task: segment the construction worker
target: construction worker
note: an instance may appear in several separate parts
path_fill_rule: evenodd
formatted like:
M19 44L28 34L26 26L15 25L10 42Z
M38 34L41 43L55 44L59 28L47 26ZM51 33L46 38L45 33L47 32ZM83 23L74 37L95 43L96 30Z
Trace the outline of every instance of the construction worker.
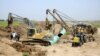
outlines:
M83 34L83 29L80 25L79 27L78 25L77 30L76 36L79 37L80 43L80 45L83 45L84 41L83 40L84 35Z
M72 47L76 47L80 46L80 38L75 35L74 39L73 37Z
M20 37L20 34L16 32L12 32L11 35L11 40L19 41Z
M8 18L7 22L8 20L8 27L7 25L8 31L8 32L12 32L12 30L13 18L11 15L13 14L9 13Z
M47 16L45 21L46 25L45 23L46 27L45 25L46 30L51 30L52 26L52 25L48 19Z

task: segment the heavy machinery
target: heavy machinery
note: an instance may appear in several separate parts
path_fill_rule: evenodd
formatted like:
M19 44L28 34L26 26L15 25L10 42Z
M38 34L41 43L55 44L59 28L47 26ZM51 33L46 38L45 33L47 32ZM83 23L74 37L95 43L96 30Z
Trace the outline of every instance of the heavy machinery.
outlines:
M28 18L24 18L20 16L13 13L9 13L8 16L8 21L7 19L8 23L8 26L7 27L9 32L13 32L13 23L14 21L18 21L22 22L30 27L35 27L31 24L33 23L29 21Z
M25 24L26 22L28 26L29 25L27 33L28 38L25 40L21 42L24 44L31 44L38 43L44 45L51 45L57 43L62 35L66 34L66 32L70 31L73 35L74 37L76 35L78 31L77 31L79 27L80 29L80 25L83 30L84 26L83 28L84 25L81 24L71 25L71 27L67 26L69 25L67 24L66 23L61 16L57 11L55 8L52 12L50 9L47 9L46 12L47 16L49 13L56 21L56 23L60 24L62 28L58 30L60 31L55 35L55 33L54 35L51 29L50 31L51 27L53 27L53 25L51 25L48 19L46 17L46 27L47 29L46 30L41 28L37 28L33 25L35 24L32 24L32 22L26 18L23 18L19 16L18 15L16 16L22 18L21 20L25 22ZM83 31L86 31L90 29L89 27L85 27L86 30ZM88 36L86 34L83 35ZM73 23L73 21L70 22ZM59 17L56 17L57 16Z
M70 31L72 33L73 37L77 35L78 35L78 33L82 34L80 35L81 37L80 38L81 42L80 43L82 44L88 41L94 41L95 39L93 35L94 34L97 32L97 28L93 27L91 24L87 24L82 22L83 23L79 23L78 21L72 19L70 19L74 21L69 21L72 23L71 28L70 28L66 22L65 22L61 16L63 16L65 18L64 16L58 13L58 10L54 9L53 12L53 14L51 13L49 9L46 11L48 12L55 18L57 22L61 24L61 25L66 31ZM57 15L55 16L59 16L57 17L59 18L55 17L54 13L55 14ZM58 18L61 20L61 23L58 19ZM65 19L69 19L71 18L67 18ZM68 16L67 15L67 17L68 17ZM59 34L58 35L59 37ZM63 34L62 33L62 35L63 35Z
M93 35L97 32L97 28L95 27L90 24L81 23L76 25L75 24L74 31L74 36L80 33L82 34L83 38L83 43L90 41L94 41L95 39L95 37Z
M34 27L33 23L28 18L25 18L15 14L14 13L10 13L8 14L8 27L9 27L9 24L13 24L14 21L19 21L19 22L22 22L30 27ZM11 23L10 23L11 22Z
M25 43L25 44L38 43L43 45L53 45L53 44L56 44L59 40L61 36L64 35L66 32L67 31L67 25L64 24L63 25L64 21L63 21L63 23L60 20L58 20L58 18L53 14L53 11L50 10L50 9L48 9L46 11L47 16L49 13L51 16L53 16L54 19L56 19L57 23L59 23L62 27L61 29L59 29L60 31L58 32L58 34L56 35L55 34L52 34L53 32L51 34L45 31L45 30L40 32L40 33L35 34L35 32L37 32L37 30L35 29L33 30L33 28L32 29L31 28L29 32L31 32L32 31L34 33L34 35L32 34L31 36L32 36L31 40L28 40L28 41L23 41L23 43ZM46 23L48 27L52 27L49 25L49 22L48 19L46 19ZM50 29L50 28L47 28ZM63 19L62 19L63 20ZM52 31L52 30L51 31Z
M33 27L32 21L31 23L28 19L29 18L24 18L20 16L13 13L9 13L8 16L8 20L7 18L8 23L7 30L8 28L8 32L10 32L11 36L10 36L12 39L12 33L14 33L14 32L18 34L18 35L20 38L20 33L19 32L21 31L15 31L13 26L15 25L13 25L15 21L18 25L19 24L21 23L25 24L30 27ZM20 30L20 29L19 28L19 30ZM18 39L19 39L19 38L18 38Z
M54 32L54 36L51 36L53 37L49 40L47 41L49 41L51 45L57 43L62 35L66 34L66 32L70 31L70 30L68 26L65 22L60 16L57 12L55 8L52 12L50 9L47 9L46 12L46 14L50 14L56 21L56 24L60 24L62 28L60 29L59 30L58 34L55 34ZM54 22L55 22L55 21L54 20ZM59 27L58 26L58 28L59 28ZM56 27L56 29L57 29L57 28Z
M46 14L50 13L53 16L54 19L56 19L57 23L61 24L62 27L62 29L60 29L59 33L57 35L54 35L52 33L50 33L50 31L47 30L44 30L40 28L38 29L34 27L34 25L27 18L24 18L17 15L15 14L14 15L17 16L17 18L16 17L13 17L15 19L16 18L17 20L22 20L25 23L30 26L28 28L27 36L29 37L26 40L22 41L23 44L34 44L35 43L43 44L43 45L50 45L51 44L52 45L52 44L55 44L63 34L64 35L66 32L68 28L68 26L65 23L62 18L59 16L59 14L56 13L55 11L52 12L49 9L46 10ZM48 19L46 19L46 25L49 27L48 29L50 29L51 25L49 23ZM60 20L59 21L57 17L53 13L53 12L57 14L57 16L59 16L60 17L61 21ZM62 22L61 22L62 21ZM50 26L50 27L49 26Z
M57 21L58 24L60 24L61 26L67 30L69 29L68 25L65 23L65 21L60 17L60 15L56 12L56 9L53 10L53 14L50 9L47 9L46 14L50 13L50 15L52 15L54 19ZM59 19L55 16L55 14L59 17ZM59 20L60 19L60 20Z
M26 24L28 26L27 29L27 39L23 40L22 41L23 44L32 44L36 43L45 44L50 44L44 40L48 37L47 36L49 37L53 34L51 33L47 30L45 30L41 28L36 28L34 24L32 23L33 22L28 19L29 18L24 18L20 16L13 13L9 13L8 18L8 27L10 28L10 32L13 28L13 26L12 26L14 21L20 21L22 23ZM12 30L12 32L13 32L13 31Z
M10 13L8 14L8 26L6 26L11 28L11 31L13 29L13 22L18 21L18 23L23 23L23 24L26 24L28 27L27 28L28 28L28 30L30 30L30 28L34 28L35 27L34 24L32 23L32 21L29 20L28 18L25 18L20 16L13 13ZM30 33L29 33L30 36ZM13 31L12 32L13 32Z

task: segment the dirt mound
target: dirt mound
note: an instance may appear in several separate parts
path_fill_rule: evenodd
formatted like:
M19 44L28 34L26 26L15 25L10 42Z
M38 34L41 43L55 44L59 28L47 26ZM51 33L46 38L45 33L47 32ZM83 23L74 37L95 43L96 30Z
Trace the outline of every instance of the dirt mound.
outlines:
M39 46L39 48L36 46L32 46L24 45L20 43L13 43L11 46L17 50L17 51L22 52L26 52L30 54L30 55L39 56L45 56L46 54L46 50L42 50Z
M24 24L20 24L19 26L15 26L14 29L14 31L18 32L22 35L26 34L27 32L27 30L28 26Z
M22 53L18 52L12 47L11 46L4 43L0 42L0 55L9 56L22 56Z
M20 24L19 26L12 27L14 28L13 31L15 31L19 33L20 34L22 38L26 38L27 36L27 25L24 24ZM0 27L0 37L5 37L9 38L10 36L10 34L7 30L7 28Z
M2 38L0 41L0 56L2 55L9 56L14 56L12 55L16 56L16 55L21 56L25 53L28 53L29 55L36 56L46 56L46 53L47 51L43 49L42 48L37 46L25 45L19 42L13 41L14 40L10 40L7 38ZM9 51L8 52L8 50L9 50ZM12 54L12 53L13 53L14 54ZM18 55L18 54L19 54L20 55Z
M6 38L1 38L0 41L1 42L9 45L13 43L13 41L8 39L5 37Z
M60 32L61 28L61 25L59 24L55 24L53 28L54 34L56 34L56 35Z
M8 39L8 38L10 34L9 31L8 33L6 28L4 28L0 27L0 56L2 55L5 56L22 56L22 53L26 52L33 56L45 56L46 55L46 51L45 50L41 50L41 48L39 48L32 46L24 45L18 42ZM13 27L14 29L13 30L19 33L20 33L21 37L22 38L26 38L27 36L27 25L23 24L21 24L21 25ZM2 44L1 45L1 43L2 43ZM2 52L2 50L3 50L3 51ZM21 54L20 55L20 53L21 53Z
M18 42L12 44L10 45L18 51L21 52L29 52L29 53L33 51L31 47L24 45L20 43L16 43Z
M6 28L0 27L0 36L3 37L8 37L9 35L9 33L8 33Z
M90 42L86 43L83 43L85 44L81 47L88 47L86 48L93 47L98 47L99 45L95 42Z
M100 46L97 45L96 42L89 42L91 43L87 43L80 47L71 47L71 43L63 44L57 44L47 47L46 46L47 52L47 56L100 56ZM91 46L91 44L92 44L92 45Z
M95 38L98 45L99 44L100 46L100 28L98 28L97 34L94 35Z
M15 26L14 29L14 31L18 32L21 36L21 38L27 38L27 30L28 26L24 24L20 24L19 26Z

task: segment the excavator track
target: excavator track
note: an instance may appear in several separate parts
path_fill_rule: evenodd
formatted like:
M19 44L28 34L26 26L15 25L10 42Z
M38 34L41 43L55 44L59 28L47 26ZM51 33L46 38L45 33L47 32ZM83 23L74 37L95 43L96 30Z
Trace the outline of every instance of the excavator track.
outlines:
M32 40L28 40L22 41L22 44L29 45L34 45L38 44L43 46L47 46L51 44L49 43L51 42L39 39L30 39Z

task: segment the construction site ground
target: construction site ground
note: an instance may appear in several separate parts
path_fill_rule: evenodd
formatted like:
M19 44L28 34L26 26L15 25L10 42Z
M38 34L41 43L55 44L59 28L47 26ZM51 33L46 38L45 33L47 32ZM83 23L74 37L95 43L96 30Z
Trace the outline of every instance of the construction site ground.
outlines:
M71 43L65 41L68 39L66 39L67 37L71 38L72 37L71 35L63 36L58 43L50 46L33 45L25 45L20 42L15 42L17 41L10 40L9 35L9 34L6 29L7 28L4 28L0 27L0 56L26 56L24 55L29 56L100 56L100 28L98 28L98 32L99 33L95 34L96 40L94 42L90 42L84 43L85 44L80 47L73 47L72 48ZM25 26L21 25L19 26L14 28L15 31L19 31L19 32L21 35L21 39L27 38L27 34L26 36L27 30L26 32L27 27Z

